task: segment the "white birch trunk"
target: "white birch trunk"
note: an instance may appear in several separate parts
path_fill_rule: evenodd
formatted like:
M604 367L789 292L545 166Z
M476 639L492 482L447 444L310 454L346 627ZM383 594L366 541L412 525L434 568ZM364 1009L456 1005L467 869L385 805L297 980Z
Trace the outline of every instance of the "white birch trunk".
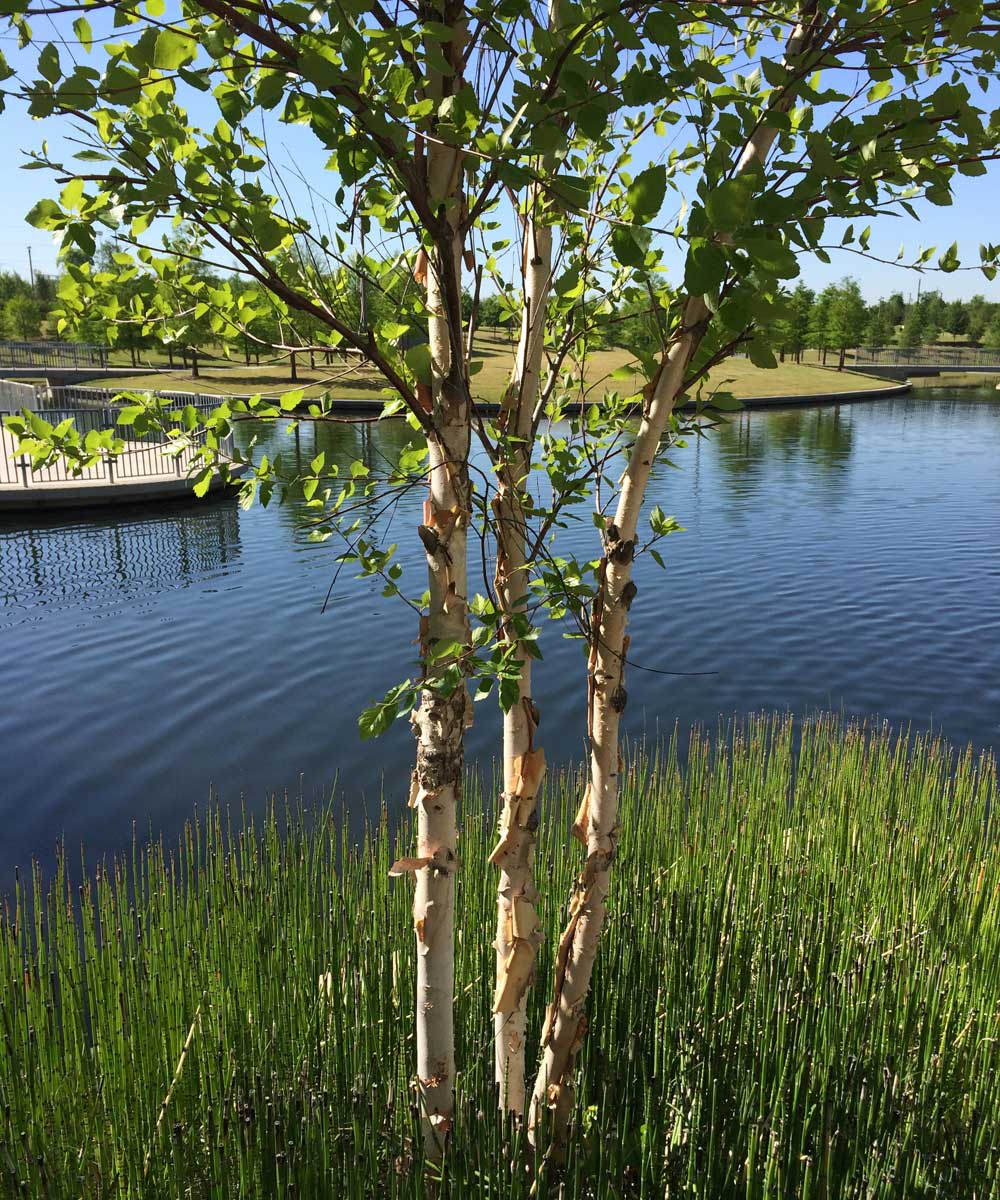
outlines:
M618 842L619 720L626 703L625 672L627 614L636 590L631 578L635 537L649 475L691 357L697 347L708 312L700 298L686 303L681 330L664 359L630 455L613 523L607 529L601 567L601 583L592 614L588 719L591 748L587 791L573 830L586 844L586 863L574 886L569 921L561 937L556 956L554 993L542 1033L542 1059L534 1086L531 1122L534 1131L546 1110L551 1114L555 1144L563 1140L573 1102L572 1071L586 1032L586 1001L604 917L610 870Z
M410 803L417 811L418 836L414 914L417 954L416 1036L417 1076L426 1154L434 1160L442 1156L453 1121L455 1061L453 1014L454 980L454 914L458 799L462 782L465 729L470 720L471 704L464 684L445 697L425 688L412 718L417 747ZM447 222L428 260L426 283L432 378L429 399L434 432L428 438L429 494L419 532L426 552L430 597L428 614L421 626L421 650L428 678L438 674L454 660L428 661L428 653L441 642L469 643L467 607L467 534L471 507L468 464L471 428L465 363L453 348L461 343L460 271L461 247L457 230L461 213L462 151L434 140L427 151L427 189L431 210ZM457 33L446 51L458 69L465 39L461 7L443 14ZM435 81L439 97L461 84L460 68L452 76Z
M592 611L588 719L590 745L589 782L574 825L574 833L586 846L586 863L574 886L569 915L556 955L554 990L542 1035L542 1056L533 1091L531 1125L533 1136L547 1113L551 1121L550 1135L557 1150L563 1146L573 1101L572 1071L587 1029L586 1002L605 912L610 873L618 842L619 722L627 701L625 674L628 612L637 590L631 577L636 534L651 470L690 363L712 316L701 297L689 297L684 303L679 327L661 362L622 480L614 521L606 529L600 583ZM763 163L777 135L776 129L762 126L755 130L740 154L734 173L741 174L757 161ZM786 64L808 45L816 4L810 4L786 45ZM775 107L789 109L794 99L790 95Z
M536 907L538 897L533 870L536 835L538 794L544 772L544 751L534 743L538 712L532 699L531 658L523 649L519 658L518 700L503 718L504 790L501 799L500 840L490 859L500 870L496 945L495 1034L495 1065L500 1108L521 1118L526 1108L525 1055L527 993L534 976L540 935ZM524 231L524 309L514 371L503 404L499 422L506 433L515 437L498 472L498 492L493 504L497 523L496 591L508 638L516 638L510 619L525 612L524 601L528 593L526 565L527 520L523 500L532 458L533 415L540 383L547 303L552 271L552 228L539 220L541 193L534 189Z

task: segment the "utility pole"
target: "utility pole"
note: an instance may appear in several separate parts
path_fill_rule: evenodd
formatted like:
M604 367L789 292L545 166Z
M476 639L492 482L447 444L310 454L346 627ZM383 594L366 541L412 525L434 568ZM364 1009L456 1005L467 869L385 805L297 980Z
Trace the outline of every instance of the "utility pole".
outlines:
M35 296L35 280L32 257L32 251L30 245L27 248L29 267L30 283L32 296Z

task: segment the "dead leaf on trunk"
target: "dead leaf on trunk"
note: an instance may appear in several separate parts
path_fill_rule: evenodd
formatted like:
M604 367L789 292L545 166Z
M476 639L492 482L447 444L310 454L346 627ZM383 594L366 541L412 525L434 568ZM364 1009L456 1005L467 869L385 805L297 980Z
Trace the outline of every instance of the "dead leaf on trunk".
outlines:
M422 247L417 256L414 268L414 278L417 283L421 285L426 285L428 269L428 257L425 250Z
M430 857L405 857L396 861L389 869L389 875L395 877L409 873L413 873L425 867L434 860Z

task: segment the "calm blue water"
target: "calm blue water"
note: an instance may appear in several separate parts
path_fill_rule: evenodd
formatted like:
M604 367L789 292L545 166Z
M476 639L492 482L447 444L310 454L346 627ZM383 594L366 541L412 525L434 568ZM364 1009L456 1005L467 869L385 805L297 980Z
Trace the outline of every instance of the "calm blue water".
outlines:
M381 598L379 585L342 574L325 613L321 611L334 571L335 542L309 544L294 506L240 511L232 500L0 524L0 891L32 855L49 864L60 837L74 856L82 842L89 861L130 844L133 827L171 838L214 791L227 803L260 811L273 793L324 799L337 777L354 816L404 804L411 753L409 730L403 723L371 747L356 736L356 712L399 678L400 662L412 664L416 631L411 611ZM661 469L650 497L687 528L666 543L667 572L643 560L632 615L632 657L653 671L631 670L626 728L638 735L763 709L834 709L942 731L958 742L1000 749L1000 404L993 393L954 392L843 406L752 413L673 455L680 470ZM548 629L537 679L543 741L552 759L576 757L583 739L583 662L579 645ZM320 446L342 462L394 456L404 430L392 424L302 431L299 451L310 458ZM419 497L401 503L392 523L417 593L423 586L414 545ZM469 755L488 763L497 749L498 715L488 700L469 736ZM571 539L580 554L596 554L590 522ZM264 438L294 454L294 438L273 430Z

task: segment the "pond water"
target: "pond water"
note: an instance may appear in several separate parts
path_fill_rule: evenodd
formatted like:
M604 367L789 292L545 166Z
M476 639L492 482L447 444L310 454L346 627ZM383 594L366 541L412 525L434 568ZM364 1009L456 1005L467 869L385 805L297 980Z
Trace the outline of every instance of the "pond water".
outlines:
M382 600L378 584L341 575L323 612L335 569L336 542L309 543L294 504L241 511L232 500L5 521L0 527L0 891L32 856L49 866L60 838L74 859L82 842L88 863L129 846L134 831L172 838L213 793L227 805L261 811L273 793L323 801L338 782L353 820L405 803L412 744L404 722L375 743L361 743L355 728L359 708L384 693L414 660L415 617L402 603ZM943 391L857 404L752 412L677 452L655 477L650 496L687 529L665 543L666 572L642 559L632 617L632 657L646 669L630 670L626 729L636 737L768 708L803 714L824 708L942 732L956 742L1000 749L1000 406L995 393ZM543 718L541 737L551 760L575 759L583 747L584 665L580 646L552 626L544 632L537 690ZM308 458L324 447L329 460L392 458L404 435L401 423L302 429L297 450ZM422 590L415 534L419 496L401 501L392 524L414 592ZM488 765L498 748L498 712L491 699L478 706L469 755ZM593 557L595 532L587 522L569 536L576 552ZM270 429L263 440L296 453L294 436Z

